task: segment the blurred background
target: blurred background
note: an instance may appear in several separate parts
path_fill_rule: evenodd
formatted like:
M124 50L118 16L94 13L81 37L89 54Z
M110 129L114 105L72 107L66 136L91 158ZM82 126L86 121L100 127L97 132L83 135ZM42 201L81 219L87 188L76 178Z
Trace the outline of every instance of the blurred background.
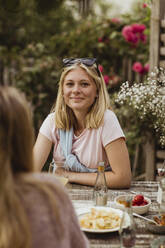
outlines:
M146 155L145 148L146 142L151 138L154 144L150 151L154 156L154 163L158 162L162 162L162 158L156 158L155 154L157 150L164 150L164 142L165 129L163 125L161 129L155 128L153 118L158 117L159 121L163 123L164 115L156 114L149 114L152 112L145 107L148 101L153 101L153 97L142 99L140 95L134 98L139 97L143 103L142 109L137 109L134 103L134 109L130 104L131 99L127 99L121 96L121 86L128 80L129 84L128 88L133 86L136 83L141 83L146 84L146 94L148 94L148 88L147 79L149 71L149 44L150 38L151 0L129 0L125 1L115 0L116 1L108 0L104 1L100 0L53 0L49 1L41 0L0 0L0 84L5 85L12 85L24 92L30 103L33 111L33 117L36 136L42 122L49 112L56 98L59 78L62 68L62 59L66 57L95 57L98 59L99 67L103 74L110 98L112 107L119 119L126 136L131 161L132 169L135 177L145 172ZM149 112L144 115L144 110ZM142 105L141 101L136 105Z

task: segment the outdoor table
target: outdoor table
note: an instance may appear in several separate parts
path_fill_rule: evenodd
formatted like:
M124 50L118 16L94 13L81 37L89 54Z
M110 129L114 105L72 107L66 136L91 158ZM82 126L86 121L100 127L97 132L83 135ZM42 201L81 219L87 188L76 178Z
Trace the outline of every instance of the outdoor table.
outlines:
M151 199L152 203L148 212L142 216L146 216L152 214L158 214L158 204L156 200L158 187L158 182L154 181L132 181L130 189L108 189L108 204L109 206L116 196L123 194L127 194L130 192L135 192L138 194L142 194L147 197ZM93 203L92 199L93 187L80 185L76 184L71 184L68 188L68 192L76 211L80 208L91 206ZM100 233L89 233L85 232L85 233L89 240L90 244L90 248L108 248L110 247L115 248L120 247L119 236L118 232ZM134 217L135 221L137 225L137 229L136 242L135 247L140 248L146 248L150 247L150 243L155 239L161 236L158 234L154 234L150 232L146 229L146 221L140 218Z

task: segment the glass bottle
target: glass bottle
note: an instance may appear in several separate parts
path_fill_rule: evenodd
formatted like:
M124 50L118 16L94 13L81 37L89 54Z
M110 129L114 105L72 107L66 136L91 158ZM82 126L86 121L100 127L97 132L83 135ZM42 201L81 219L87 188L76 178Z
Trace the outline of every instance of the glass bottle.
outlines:
M160 187L161 191L160 189L159 204L159 214L163 217L165 217L165 177L163 177L160 181Z
M157 200L159 207L159 215L161 211L160 207L161 209L161 206L160 206L162 202L163 190L164 185L163 187L164 183L165 184L164 180L165 172L165 168L164 170L165 166L165 159L162 166L162 168L159 168L158 171L158 189L157 196Z
M125 208L123 214L122 220L121 220L119 232L120 236L120 247L134 247L135 243L136 235L136 225L133 217L132 206L132 199L133 198L129 197L126 199ZM124 222L125 216L126 214L128 218L129 216L129 224L125 227L126 224L128 224Z
M163 180L159 178L158 185L157 199L159 211L159 215L160 213L160 206L162 198L162 187L161 180Z
M99 162L97 175L95 184L93 192L94 205L97 206L103 206L107 205L108 193L108 189L107 185L106 180L104 169L104 162Z

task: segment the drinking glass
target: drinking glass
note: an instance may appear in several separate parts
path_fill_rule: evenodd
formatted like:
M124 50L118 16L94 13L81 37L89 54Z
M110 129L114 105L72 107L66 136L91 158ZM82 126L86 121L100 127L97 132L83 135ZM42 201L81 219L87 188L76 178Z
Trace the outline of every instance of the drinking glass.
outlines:
M49 168L49 173L53 173L54 174L58 177L66 177L67 179L67 172L68 170L66 166L65 165L65 161L58 160L54 160L50 163Z
M122 216L119 230L120 242L120 248L123 247L134 247L135 243L136 233L136 225L133 217L132 210L132 202L131 198L128 198L126 201L127 204L124 209ZM129 221L125 227L125 216L127 215L129 217L127 221L129 220Z

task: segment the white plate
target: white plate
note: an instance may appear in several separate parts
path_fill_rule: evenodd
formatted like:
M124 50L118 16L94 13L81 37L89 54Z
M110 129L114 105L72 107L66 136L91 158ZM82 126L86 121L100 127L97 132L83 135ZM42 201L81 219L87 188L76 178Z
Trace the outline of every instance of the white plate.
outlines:
M94 208L98 210L104 210L110 212L114 212L114 213L119 215L121 219L123 215L123 211L122 210L109 207L88 207L90 208L86 208L86 212L84 208L84 213L78 215L79 221L83 216L91 211L91 208ZM119 231L119 227L108 229L89 229L82 227L81 226L81 230L86 232L97 233L105 233ZM129 226L130 222L130 218L128 214L126 212L125 215L124 220L124 224L123 228L127 228L125 227Z

